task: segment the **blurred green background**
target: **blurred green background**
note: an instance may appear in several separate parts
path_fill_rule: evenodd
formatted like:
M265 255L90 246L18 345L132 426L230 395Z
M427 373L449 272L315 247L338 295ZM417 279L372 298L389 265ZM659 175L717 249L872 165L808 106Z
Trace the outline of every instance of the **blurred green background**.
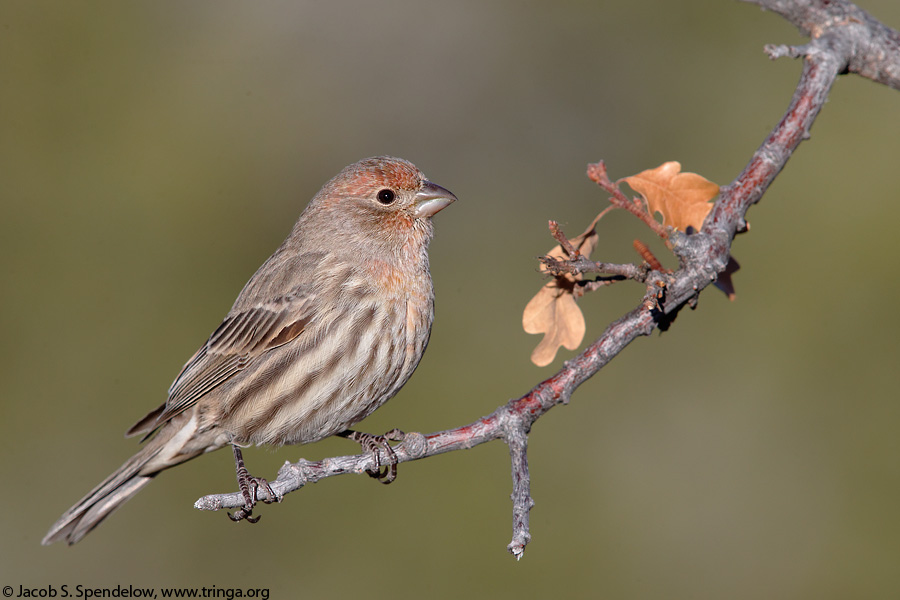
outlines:
M900 94L854 76L839 79L811 134L750 217L752 232L737 239L737 302L711 289L664 334L637 342L534 427L529 441L533 481L532 542L519 564L505 552L511 524L508 452L500 442L403 466L397 483L385 488L364 477L336 477L291 495L254 527L191 508L197 496L235 489L232 456L221 451L164 474L77 546L40 547L40 539L57 516L135 451L136 440L122 440L124 430L158 403L181 366L224 316L244 282L285 236L309 198L344 165L384 152L408 158L461 199L438 217L431 255L438 309L430 348L409 386L361 427L429 432L465 424L528 390L575 353L563 351L549 369L529 364L536 338L521 331L521 310L542 283L535 258L553 245L545 223L554 218L574 237L605 204L605 197L584 175L586 163L604 159L615 179L673 159L723 185L731 181L780 117L794 89L800 64L763 56L765 43L803 43L798 33L779 17L743 3L718 1L464 2L6 1L0 4L0 258L1 480L0 586L166 586L269 587L272 598L330 597L885 598L900 597L900 374L898 257ZM308 446L245 451L252 473L272 477L284 461L353 453L356 447L343 439ZM590 338L639 301L641 286L625 284L582 299ZM597 260L636 261L630 240L651 238L628 214L612 214L601 223ZM900 26L897 0L865 0L860 4L889 25Z

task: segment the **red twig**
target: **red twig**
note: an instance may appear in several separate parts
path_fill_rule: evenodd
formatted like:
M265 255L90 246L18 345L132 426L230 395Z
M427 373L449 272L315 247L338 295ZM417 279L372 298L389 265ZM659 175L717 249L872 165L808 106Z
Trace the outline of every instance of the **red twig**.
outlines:
M652 270L665 271L665 269L648 247L644 243L636 239L633 242L633 246L637 252L641 255L642 259L649 265Z
M642 221L662 239L667 239L669 235L668 229L653 218L644 202L637 198L630 199L622 192L617 183L612 182L608 177L606 167L602 160L597 163L589 164L587 170L588 177L611 195L609 199L613 206L626 210L634 215Z
M569 258L574 258L581 255L572 245L570 241L560 229L557 221L551 220L549 222L549 227L551 234L557 241L563 250Z

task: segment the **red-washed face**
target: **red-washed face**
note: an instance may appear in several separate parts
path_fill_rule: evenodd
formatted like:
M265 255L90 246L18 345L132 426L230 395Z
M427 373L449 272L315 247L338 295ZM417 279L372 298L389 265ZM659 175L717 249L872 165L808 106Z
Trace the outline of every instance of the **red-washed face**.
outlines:
M432 235L431 217L456 199L452 193L428 181L414 165L402 159L387 157L376 157L363 160L349 166L326 184L310 205L309 210L325 213L325 218L317 221L330 230L340 229L364 232L361 240L374 244L384 243L392 247L392 253L424 251ZM356 248L360 252L366 248Z

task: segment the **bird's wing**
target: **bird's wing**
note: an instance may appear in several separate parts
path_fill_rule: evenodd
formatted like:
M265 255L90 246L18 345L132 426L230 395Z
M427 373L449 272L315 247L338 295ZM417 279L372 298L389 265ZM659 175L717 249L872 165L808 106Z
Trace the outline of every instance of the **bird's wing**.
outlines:
M163 423L194 405L202 396L240 371L266 351L289 342L302 333L314 313L315 297L307 290L290 294L244 310L230 313L202 347L188 361L169 389L167 402L143 418L127 432L127 436L151 431Z

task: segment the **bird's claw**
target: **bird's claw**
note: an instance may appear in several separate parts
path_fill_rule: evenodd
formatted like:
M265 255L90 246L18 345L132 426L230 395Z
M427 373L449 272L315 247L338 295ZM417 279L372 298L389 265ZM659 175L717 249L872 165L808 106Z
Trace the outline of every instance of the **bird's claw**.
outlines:
M377 435L348 430L337 435L355 441L360 444L363 450L372 453L375 465L373 469L367 469L366 473L371 477L376 479L385 484L389 484L396 479L398 471L397 467L399 460L389 441L403 441L405 434L400 430L395 428L382 435ZM387 456L387 464L382 466L380 450Z
M246 507L242 507L232 515L232 513L228 512L227 515L232 521L237 522L244 520L248 522L253 524L257 523L261 519L261 514L255 517L251 516L252 514L252 509L246 509Z
M236 465L236 470L238 485L244 500L244 505L233 514L227 513L228 517L235 522L243 520L256 524L262 516L252 517L252 510L259 499L258 492L260 487L264 487L266 491L266 497L260 501L269 504L280 500L266 479L257 477L251 476L245 467L240 448L232 443Z

